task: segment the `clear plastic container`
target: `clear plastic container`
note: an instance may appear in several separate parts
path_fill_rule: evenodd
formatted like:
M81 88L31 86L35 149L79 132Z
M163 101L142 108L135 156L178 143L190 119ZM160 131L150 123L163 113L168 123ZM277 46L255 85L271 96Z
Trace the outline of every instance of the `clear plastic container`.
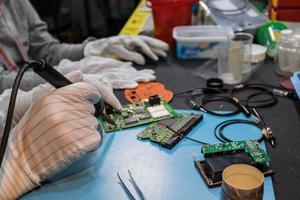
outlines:
M223 51L219 53L219 61L218 63L219 67L218 72L219 76L225 83L230 84L237 84L242 82L249 78L253 70L251 62L251 50L253 38L252 34L246 33L236 33L233 39L229 42L229 46L228 51Z
M291 69L288 70L293 73L299 71L300 71L300 34L296 34L295 36L294 34L294 42L295 40L293 47L294 45L294 54L292 58L292 64Z
M289 72L293 67L293 62L295 54L296 49L294 47L294 43L295 41L293 37L293 31L288 29L286 30L282 30L280 36L280 41L278 45L277 53L278 63L279 70L280 70L283 72Z
M225 49L229 40L235 36L231 27L209 26L181 26L173 29L173 37L176 41L177 57L181 59L202 59L209 58L214 59L218 58L219 48Z

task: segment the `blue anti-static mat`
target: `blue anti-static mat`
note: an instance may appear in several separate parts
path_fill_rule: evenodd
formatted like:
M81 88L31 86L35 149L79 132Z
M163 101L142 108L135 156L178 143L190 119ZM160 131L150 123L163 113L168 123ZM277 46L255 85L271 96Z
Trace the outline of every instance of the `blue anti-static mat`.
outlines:
M56 182L47 184L36 190L24 196L21 200L57 200L61 199L66 200L91 200L95 199L100 200L125 200L129 199L123 189L118 182L117 173L118 171L128 187L134 192L133 186L128 179L129 176L127 171L129 168L135 180L144 193L147 200L201 200L220 199L220 188L209 189L204 182L194 166L194 159L203 159L201 152L201 145L191 141L184 139L171 150L164 149L157 145L148 141L140 141L136 139L136 134L147 126L142 126L114 133L105 134L103 143L98 150L90 154L80 161L72 165L67 171L74 173L80 169L86 169L78 174L67 177ZM218 143L213 134L213 130L216 125L228 118L205 115L203 120L188 136L209 143ZM237 125L226 128L225 133L235 133L231 138L241 140L258 138L261 134L258 128L247 125ZM264 199L270 200L275 199L271 178L269 177L265 179L264 190ZM244 118L242 114L233 118ZM180 112L191 112L189 111L177 111Z

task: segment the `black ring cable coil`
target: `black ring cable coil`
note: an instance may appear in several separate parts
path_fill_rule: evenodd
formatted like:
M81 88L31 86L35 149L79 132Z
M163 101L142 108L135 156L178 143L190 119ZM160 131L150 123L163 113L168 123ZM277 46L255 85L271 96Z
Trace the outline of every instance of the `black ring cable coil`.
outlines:
M278 99L274 93L264 84L246 84L244 85L238 85L233 88L230 93L230 96L234 97L238 92L253 90L257 90L257 91L250 94L244 99L241 99L241 101L251 107L258 108L273 106L273 105L277 104L278 100ZM259 96L268 96L268 98L257 100L252 100L256 97L258 97Z
M207 113L218 116L230 116L235 115L241 112L244 112L246 116L249 116L249 112L247 108L239 102L239 100L230 96L224 94L221 90L213 88L202 88L201 92L196 93L195 91L187 93L186 96L186 100L188 105L192 108L196 110L200 110ZM237 108L232 111L228 111L224 112L213 111L208 108L207 109L207 104L211 103L212 102L225 102ZM197 97L202 97L200 101L200 103L195 101Z
M233 140L229 139L224 133L224 129L229 126L235 124L246 124L258 127L258 128L262 130L266 127L261 123L250 120L238 119L234 119L232 120L228 120L221 123L216 126L214 130L214 134L217 139L222 142L233 142ZM259 142L261 142L263 141L265 136L262 133L262 135L259 139L255 139Z
M228 96L219 94L215 94L217 95L207 95L202 98L201 103L202 107L207 113L218 116L230 116L235 115L241 112L241 109L237 103L234 99ZM236 109L232 111L224 112L213 111L208 109L206 105L212 102L225 102L231 104L229 105L233 105Z

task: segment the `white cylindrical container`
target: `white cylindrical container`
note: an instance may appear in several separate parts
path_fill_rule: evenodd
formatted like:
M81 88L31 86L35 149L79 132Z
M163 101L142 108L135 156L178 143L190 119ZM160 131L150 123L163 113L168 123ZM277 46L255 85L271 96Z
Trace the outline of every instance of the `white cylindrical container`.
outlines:
M222 176L222 200L263 200L263 193L264 175L256 168L249 165L241 164L235 164L228 167L223 171Z
M293 56L294 52L293 45L293 31L288 29L286 30L282 30L280 36L280 40L277 51L278 61L278 68L283 72L289 72L289 69L291 69L293 64Z
M292 55L292 59L291 68L289 70L289 72L293 73L299 71L300 71L300 34L295 34L294 37L294 41L295 41L293 46L294 48L292 49L294 49L293 53L295 54Z

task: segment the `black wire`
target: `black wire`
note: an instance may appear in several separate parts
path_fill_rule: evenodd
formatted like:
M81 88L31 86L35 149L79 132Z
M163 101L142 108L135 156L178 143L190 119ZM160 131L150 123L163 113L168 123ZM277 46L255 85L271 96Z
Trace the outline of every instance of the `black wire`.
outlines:
M174 130L169 126L165 126L165 127L174 133L176 133L170 138L177 137L178 136L192 141L197 143L204 144L204 145L208 144L208 143L200 141L201 140L197 140L186 136L184 136L178 132Z
M245 99L241 99L241 102L246 103L248 106L256 108L267 107L273 106L273 105L277 104L278 100L274 93L268 88L274 88L279 89L278 87L266 84L251 83L253 84L248 84L238 85L233 88L230 92L230 96L234 97L234 96L236 93L248 90L257 90L260 92L255 92L248 95ZM270 98L259 100L250 100L256 97L261 95L266 95L270 96Z
M21 80L25 72L30 66L27 62L18 72L15 80L13 86L10 98L9 107L8 106L6 121L5 125L2 139L1 143L0 152L0 167L1 169L3 159L5 154L5 152L9 138L10 131L11 129L14 112L15 104L17 95Z
M182 137L189 140L190 140L194 142L199 143L205 145L209 144L210 143L203 142L199 140L194 139L186 136Z
M213 88L199 88L196 90L189 90L189 91L185 93L185 98L188 105L190 107L195 110L200 110L204 112L206 112L205 108L203 108L203 106L197 103L195 98L198 97L202 97L204 95L212 94L216 93L216 94L220 93L224 93L221 90Z
M247 104L251 107L259 108L264 107L269 107L274 105L277 104L278 100L278 99L272 92L268 91L266 92L260 92L254 93L248 96L246 100ZM271 97L271 98L263 100L251 100L251 99L262 95L270 95Z
M241 112L241 109L234 99L228 96L220 94L215 94L217 95L206 95L206 96L202 98L201 104L202 104L201 106L207 113L218 116L230 116L235 115ZM212 102L216 102L219 101L226 102L236 107L236 110L225 112L224 113L210 110L206 107L207 104Z
M262 126L266 127L266 125L265 121L258 111L256 110L258 109L252 108L252 113L255 114L253 115L257 117L259 121L262 125Z
M234 124L247 124L258 127L261 130L265 128L265 127L262 123L249 120L239 119L232 119L234 120L230 120L224 121L217 125L214 130L214 134L217 139L222 142L232 142L234 141L225 136L223 130L227 127ZM256 141L261 142L264 140L264 136L262 133L262 136Z
M230 116L235 115L243 111L241 103L236 101L235 99L230 96L223 94L225 93L221 90L212 88L200 88L202 89L201 93L196 93L196 95L193 91L189 93L186 93L186 96L185 96L187 104L193 109L196 110L200 110L207 113L217 116ZM237 108L234 111L222 112L213 111L207 108L207 104L214 101L218 101L227 102ZM200 104L196 102L196 97L202 97L200 101Z
M175 92L174 95L175 96L177 96L185 94L186 95L188 93L192 92L196 90L202 89L202 87L197 87L197 88L185 90L179 92Z

